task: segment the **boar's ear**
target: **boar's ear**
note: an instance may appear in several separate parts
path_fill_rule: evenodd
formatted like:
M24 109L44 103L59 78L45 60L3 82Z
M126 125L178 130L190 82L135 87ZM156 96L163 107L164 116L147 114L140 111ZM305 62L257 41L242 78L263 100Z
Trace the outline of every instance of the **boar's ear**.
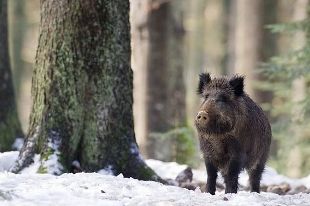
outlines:
M199 76L199 82L197 90L197 94L201 95L203 92L204 88L211 80L210 74L208 73L201 73Z
M229 80L229 83L232 87L236 96L242 96L244 93L244 78L243 76L239 76L237 75L233 77Z

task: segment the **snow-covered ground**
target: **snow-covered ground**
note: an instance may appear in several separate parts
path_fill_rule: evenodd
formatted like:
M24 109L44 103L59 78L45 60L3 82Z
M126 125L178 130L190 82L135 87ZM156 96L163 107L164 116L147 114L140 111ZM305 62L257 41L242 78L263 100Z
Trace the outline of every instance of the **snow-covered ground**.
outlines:
M299 179L288 178L288 177L278 174L274 169L270 167L266 167L261 180L261 185L276 185L286 183L293 187L297 187L303 185L310 189L310 175L306 177ZM147 164L159 174L162 178L176 179L174 178L188 166L186 165L181 165L174 162L165 163L161 161L155 160L146 160ZM207 174L206 174L205 170L193 170L193 179L197 181L205 182L207 178ZM243 186L248 186L248 175L244 170L239 177L239 184ZM223 179L219 176L219 182L223 184Z
M47 174L34 174L36 163L21 174L14 174L5 172L12 164L17 157L17 152L9 152L7 153L0 153L0 206L30 206L34 205L39 206L44 205L77 206L81 205L90 206L128 206L150 206L176 206L224 205L257 206L282 206L286 205L310 206L310 194L300 193L301 194L280 196L276 194L262 192L261 194L245 192L240 192L237 194L228 194L218 193L213 196L202 192L198 189L193 191L173 186L166 186L159 183L147 181L140 181L130 178L123 178L120 174L118 177L96 173L65 174L58 176ZM170 178L174 179L178 173L185 169L186 165L179 165L175 163L165 163L154 160L148 160L147 163L160 175L165 178ZM263 177L264 184L269 184L286 182L290 184L303 184L309 187L310 177L296 180L279 175L269 167ZM206 176L204 171L200 171L194 170L194 179L205 181ZM247 178L245 174L242 174L240 180L242 185Z

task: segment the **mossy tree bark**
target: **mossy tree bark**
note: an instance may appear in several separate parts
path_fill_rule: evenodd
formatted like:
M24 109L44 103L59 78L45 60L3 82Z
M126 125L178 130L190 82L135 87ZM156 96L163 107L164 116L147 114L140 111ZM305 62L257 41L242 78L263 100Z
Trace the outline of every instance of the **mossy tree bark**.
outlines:
M33 156L36 152L41 154L41 164L39 172L53 172L57 174L68 171L73 161L78 160L83 171L96 171L103 168L108 168L116 174L122 173L126 177L132 177L145 180L161 180L158 176L150 169L140 157L135 138L132 109L133 100L132 95L132 71L130 65L130 41L129 0L78 0L74 1L56 0L41 0L41 13L40 34L32 85L33 105L27 139L21 151L17 162L12 171L17 172L31 163ZM55 157L59 160L55 165L48 162Z
M134 70L137 74L135 78L136 87L135 88L137 111L140 115L136 119L137 123L142 123L138 129L142 144L144 145L144 154L148 157L161 159L157 154L163 152L163 146L156 143L159 139L167 134L176 128L184 127L186 123L185 92L185 84L183 76L184 70L184 37L185 31L183 25L183 1L175 0L171 1L153 0L133 0L132 23L133 21L133 54ZM168 150L172 152L177 144L174 144ZM176 160L173 153L171 159L164 160ZM161 147L160 152L156 151L156 147Z
M7 0L0 0L0 152L6 151L12 149L12 145L16 137L22 137L22 132L21 127L17 113L16 103L15 102L14 89L12 79L12 75L10 67L9 55L8 44L8 32L7 9Z

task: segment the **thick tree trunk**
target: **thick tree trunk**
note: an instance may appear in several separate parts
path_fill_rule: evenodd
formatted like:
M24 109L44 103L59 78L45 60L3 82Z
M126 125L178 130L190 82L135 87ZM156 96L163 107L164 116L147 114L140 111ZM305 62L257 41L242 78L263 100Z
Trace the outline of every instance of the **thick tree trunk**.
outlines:
M8 45L8 33L7 10L7 0L1 0L0 3L0 152L11 150L12 145L16 137L22 137L22 132L20 123L18 118L15 100L13 84L12 80L12 76L10 68L9 54Z
M176 128L184 127L186 119L185 100L185 90L183 74L184 70L184 30L182 22L182 1L150 0L133 0L134 9L132 13L133 26L133 54L134 70L137 74L135 84L135 91L137 103L136 112L140 116L136 116L136 120L139 125L139 133L142 137L142 145L147 148L145 151L147 157L156 158L160 158L157 153L162 153L163 151L158 152L158 146L162 148L162 145L158 145L157 142L163 136ZM172 144L168 151L173 151ZM171 160L175 160L173 156ZM145 97L140 96L145 95Z
M90 0L86 1L82 0L70 2L62 0L41 0L41 13L40 36L32 85L33 105L28 136L19 156L19 160L12 171L18 172L30 163L35 152L41 153L41 164L39 172L53 172L57 174L68 171L73 161L78 160L83 171L96 171L103 168L110 169L116 174L122 173L126 177L132 177L145 180L161 180L141 159L135 138L132 109L132 72L130 66L130 53L129 0ZM56 157L58 163L52 164L48 161Z

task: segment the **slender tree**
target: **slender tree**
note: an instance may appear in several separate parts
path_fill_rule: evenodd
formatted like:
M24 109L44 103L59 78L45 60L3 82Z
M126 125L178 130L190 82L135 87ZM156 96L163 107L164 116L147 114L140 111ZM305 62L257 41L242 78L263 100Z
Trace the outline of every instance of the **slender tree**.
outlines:
M270 26L271 30L280 34L282 37L278 43L278 46L281 53L276 57L272 58L269 62L265 64L265 72L273 82L271 90L274 92L274 100L272 103L272 114L276 122L273 125L273 135L277 141L280 149L274 155L271 162L277 169L293 177L299 177L308 173L310 167L309 160L310 155L309 150L309 124L310 120L308 115L310 110L309 85L309 71L310 43L309 28L310 24L309 15L309 0L298 0L291 4L291 2L281 2L279 5L280 11L279 22L286 22L281 24L277 24Z
M123 173L124 177L132 177L145 180L161 180L141 159L135 138L132 109L133 100L132 95L132 71L130 65L130 58L131 52L130 45L129 0L78 0L74 1L56 0L41 0L41 11L40 34L33 77L32 88L33 104L28 135L15 166L11 170L17 172L31 163L35 153L41 154L41 165L38 172L53 172L57 174L68 171L74 160L80 161L82 171L96 171L103 168L111 169L115 174ZM48 161L56 157L57 164Z
M185 72L186 78L185 77L186 85L186 106L189 123L194 128L194 121L195 115L197 111L197 105L199 105L199 98L194 91L196 91L197 83L197 74L201 73L206 69L205 52L205 46L204 42L206 42L207 34L206 36L207 29L203 29L207 26L204 16L204 12L206 7L206 0L198 0L194 1L186 1L186 18L188 23L186 26L187 35L186 36L186 47L187 51L185 59L186 61L186 68Z
M191 148L183 145L182 140L177 137L184 136L183 130L186 134L185 82L183 77L184 69L184 37L185 31L183 25L183 1L175 0L170 1L162 0L133 0L132 20L133 24L133 66L136 73L135 86L136 114L138 114L136 120L138 124L137 132L141 139L141 143L144 147L144 154L148 157L169 160L179 161L178 152L184 148ZM162 143L163 140L167 140L165 146L170 145L164 149ZM169 151L163 156L164 151ZM185 142L189 142L184 138Z
M262 12L263 5L263 1L257 1L253 0L251 1L241 0L236 0L236 18L235 23L236 27L235 32L235 52L234 71L247 76L248 82L253 82L253 80L257 79L256 75L253 71L258 67L258 63L260 59L260 53L262 46L262 32L263 24L261 16ZM247 84L247 90L250 95L255 96L255 90L252 84Z
M25 0L8 0L9 12L8 14L9 18L9 26L10 40L9 42L11 54L11 64L12 70L14 77L14 83L16 90L15 89L17 98L21 89L22 84L22 80L25 74L25 63L22 58L23 48L23 42L24 44L27 23L27 19L25 14L26 2Z
M303 106L298 103L306 99L306 93L307 85L306 78L302 77L294 79L292 82L292 102L294 103L294 107L292 109L292 117L293 121L291 126L296 140L294 141L302 141L304 135L303 125L300 125L300 122L302 122L305 114ZM301 177L303 162L305 158L302 152L300 144L294 144L292 150L288 153L287 166L287 172L289 176L296 177ZM294 5L293 20L296 22L304 20L308 18L307 8L309 4L309 0L297 0ZM306 44L306 36L307 32L299 31L294 34L292 41L293 42L291 46L293 50L297 50L303 48Z
M227 30L226 22L228 17L225 14L227 11L225 0L206 0L206 4L204 8L204 14L203 12L204 17L205 29L205 39L204 43L205 49L205 56L204 56L206 64L206 70L210 72L215 75L222 75L226 73L224 66L224 62L226 54L225 51L226 48ZM202 44L198 42L200 42L200 38L196 38L197 44ZM201 19L201 16L196 17Z
M16 99L19 117L24 132L27 128L29 123L29 116L31 108L31 80L35 57L39 30L39 0L34 0L30 1L24 0L9 0L8 3L9 37L9 45L11 64L11 70L12 72Z
M16 137L21 137L22 133L21 126L18 118L16 104L15 102L14 89L12 81L12 76L10 68L9 54L8 45L8 32L7 9L7 0L1 0L0 3L0 75L0 136L0 152L10 150L13 143Z
M229 44L229 50L234 54L229 54L228 62L231 63L229 71L232 73L238 73L246 76L249 82L246 86L247 91L257 102L261 103L270 102L271 98L271 93L262 90L259 86L258 81L264 81L268 78L259 72L260 64L264 61L266 61L275 54L275 41L273 37L265 27L265 25L275 23L276 15L275 16L276 1L235 0L230 2L231 10L231 23L236 26L230 29L230 35L229 39L234 42Z

